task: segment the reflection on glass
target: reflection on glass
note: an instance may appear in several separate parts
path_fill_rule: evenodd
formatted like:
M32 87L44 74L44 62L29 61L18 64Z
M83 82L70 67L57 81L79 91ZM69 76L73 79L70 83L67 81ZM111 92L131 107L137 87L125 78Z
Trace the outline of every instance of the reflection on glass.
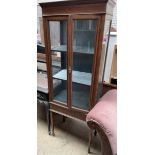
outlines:
M66 72L67 68L67 56L66 58L67 52L67 23L64 19L63 21L51 21L49 22L50 30L51 49L52 61L52 67L53 85L53 94L54 100L58 101L63 104L66 104L67 102L67 76Z
M90 87L91 85L92 73L93 57L95 48L96 30L96 20L74 20L74 27L73 46L73 62L72 81L72 106L75 107L85 110L87 110L89 109L89 105Z

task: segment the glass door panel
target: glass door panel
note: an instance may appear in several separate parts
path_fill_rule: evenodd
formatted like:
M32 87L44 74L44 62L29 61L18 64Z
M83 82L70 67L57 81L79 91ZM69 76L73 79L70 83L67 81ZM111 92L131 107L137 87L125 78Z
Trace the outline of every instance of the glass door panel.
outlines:
M66 105L67 103L67 64L67 20L63 20L59 21L51 21L49 22L50 32L51 50L51 54L52 62L51 61L52 69L52 74L53 92L53 100L57 101L62 104Z
M89 108L89 104L90 92L92 76L93 59L95 51L96 33L97 21L96 19L90 20L81 20L77 19L79 20L74 20L73 40L73 61L72 80L72 106L78 108L85 110L88 110Z

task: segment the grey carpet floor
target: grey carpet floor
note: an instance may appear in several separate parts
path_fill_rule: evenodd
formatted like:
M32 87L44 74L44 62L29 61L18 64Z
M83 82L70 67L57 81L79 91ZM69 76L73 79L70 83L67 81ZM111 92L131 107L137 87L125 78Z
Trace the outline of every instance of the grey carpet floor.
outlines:
M94 137L93 138L91 148L91 154L88 154L88 128L85 122L68 118L66 120L63 124L62 121L62 116L56 115L56 119L55 124L56 124L55 131L55 137L51 136L48 135L47 129L47 125L46 120L42 119L43 118L38 118L37 127L37 155L99 155L101 154L100 149L100 141L98 136Z

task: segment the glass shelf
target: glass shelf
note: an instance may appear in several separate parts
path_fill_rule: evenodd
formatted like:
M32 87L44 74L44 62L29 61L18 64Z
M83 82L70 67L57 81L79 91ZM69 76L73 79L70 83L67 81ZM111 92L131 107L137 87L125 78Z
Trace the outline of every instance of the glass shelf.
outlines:
M85 85L90 86L91 84L91 77L92 77L91 73L82 72L76 71L72 71L72 77L73 77L72 81L76 83ZM67 80L67 71L68 70L64 69L62 70L53 76L53 78L63 80Z
M94 48L88 47L77 46L73 46L73 51L76 53L90 54L94 54ZM51 51L56 52L66 52L67 50L67 46L65 45L59 45L61 46L53 47L51 50Z

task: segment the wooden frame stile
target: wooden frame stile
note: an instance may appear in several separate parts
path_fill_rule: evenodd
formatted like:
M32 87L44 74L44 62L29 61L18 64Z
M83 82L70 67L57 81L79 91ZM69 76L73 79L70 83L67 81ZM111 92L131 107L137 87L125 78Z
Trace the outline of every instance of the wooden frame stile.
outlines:
M104 27L105 19L105 15L103 15L105 14L101 15L99 22L97 38L98 38L96 47L96 51L98 51L94 57L93 74L94 77L93 78L94 81L92 81L93 85L93 87L91 97L91 108L93 108L95 106L97 93L98 86L99 72L99 68L101 67L99 67L101 59L102 45L103 35Z
M52 81L51 79L51 75L52 71L50 67L51 57L49 57L50 53L50 44L49 42L50 38L49 33L50 35L49 30L49 26L48 22L47 17L44 17L43 15L43 25L44 33L45 47L46 60L47 64L46 62L47 67L47 71L48 83L49 100L49 102L51 102L53 97L52 96L53 93L51 88L53 87L53 83L50 81Z
M68 56L67 60L68 58L67 64L68 62L68 69L67 71L68 75L67 73L68 83L68 106L69 110L71 109L72 95L72 67L73 69L72 64L73 51L72 47L73 43L72 44L73 40L72 42L73 38L71 37L73 37L73 33L72 29L73 25L72 20L72 15L69 15L68 20L67 31L68 29L67 37L68 45L67 43L68 47Z

